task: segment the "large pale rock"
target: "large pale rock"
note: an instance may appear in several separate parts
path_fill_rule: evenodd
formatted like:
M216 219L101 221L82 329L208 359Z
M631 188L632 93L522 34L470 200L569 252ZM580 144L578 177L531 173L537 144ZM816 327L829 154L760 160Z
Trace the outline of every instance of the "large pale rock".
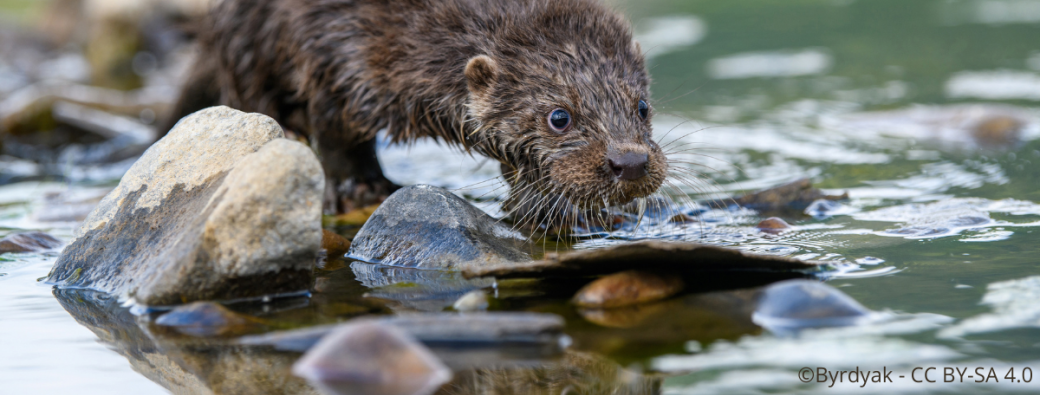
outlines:
M65 287L83 287L122 295L144 305L168 305L208 299L235 299L308 290L312 277L312 270L321 241L321 199L325 180L319 161L308 147L283 138L283 131L274 120L260 114L247 114L225 107L214 107L186 117L165 137L149 149L124 177L117 188L104 198L76 232L75 237L58 260L47 281Z
M393 194L376 210L354 238L347 256L360 261L394 266L444 270L459 270L465 268L477 268L489 265L509 265L514 263L531 261L527 252L531 249L528 239L489 216L463 199L442 188L425 185L418 185L402 188Z

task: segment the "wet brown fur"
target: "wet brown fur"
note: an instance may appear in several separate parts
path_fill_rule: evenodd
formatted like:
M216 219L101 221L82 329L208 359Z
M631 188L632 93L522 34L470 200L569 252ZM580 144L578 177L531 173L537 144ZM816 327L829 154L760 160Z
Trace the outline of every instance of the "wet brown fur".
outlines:
M289 130L306 135L318 149L330 182L327 210L343 211L386 195L396 187L384 178L374 152L374 136L384 128L394 142L407 142L430 136L498 160L513 191L505 208L530 207L543 217L627 202L654 192L664 180L668 168L660 148L651 140L651 122L638 116L638 100L649 100L649 78L639 46L632 39L629 24L619 14L592 0L225 0L216 7L208 28L200 36L200 61L187 91L219 91L219 103L272 116ZM607 153L630 151L649 154L648 175L638 180L617 180L605 162ZM562 135L549 128L547 115L558 107L570 111L574 125ZM179 116L203 105L183 97Z

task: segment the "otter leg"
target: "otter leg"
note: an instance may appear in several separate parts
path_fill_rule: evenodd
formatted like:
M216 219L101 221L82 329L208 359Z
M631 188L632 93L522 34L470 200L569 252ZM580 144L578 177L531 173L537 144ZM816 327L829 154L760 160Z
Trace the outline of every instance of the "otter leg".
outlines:
M319 144L323 167L326 173L326 192L324 202L324 211L330 214L343 213L381 202L400 187L385 178L376 155L376 143L374 138L349 147L323 145Z

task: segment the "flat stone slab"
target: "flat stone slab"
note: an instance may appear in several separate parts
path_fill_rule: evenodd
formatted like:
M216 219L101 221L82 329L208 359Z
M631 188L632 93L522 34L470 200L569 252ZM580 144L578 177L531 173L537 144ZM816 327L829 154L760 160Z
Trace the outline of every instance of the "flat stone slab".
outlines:
M146 306L174 305L199 300L226 300L305 291L311 286L315 261L321 245L321 201L325 180L319 161L307 146L283 138L283 131L273 119L259 114L248 114L225 107L213 107L185 118L136 162L113 191L106 195L78 229L46 280L60 287L87 288L110 293Z
M577 250L559 254L547 254L546 259L522 263L515 263L466 268L462 271L463 277L470 278L492 276L498 278L525 278L538 277L600 275L635 269L652 272L664 272L682 275L692 275L715 272L764 272L771 273L816 271L825 267L820 263L775 256L748 254L740 250L700 244L658 241L642 241L589 250Z
M385 200L359 231L353 240L347 257L355 260L392 266L444 270L456 270L461 268L531 261L528 252L531 248L527 238L491 217L461 198L442 188L425 185L416 185L400 189Z
M373 318L359 318L349 322L373 321L399 328L425 344L487 345L522 344L558 346L563 335L564 322L562 318L553 314L531 313L489 312L460 314L450 313L432 313L410 314ZM302 352L309 349L322 338L342 324L319 326L292 331L274 332L262 335L242 337L237 343L244 345L268 345L280 350Z

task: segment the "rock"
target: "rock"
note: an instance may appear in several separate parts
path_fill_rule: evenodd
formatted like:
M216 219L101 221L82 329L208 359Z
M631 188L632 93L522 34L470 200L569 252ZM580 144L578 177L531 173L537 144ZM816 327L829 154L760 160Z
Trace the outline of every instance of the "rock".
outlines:
M155 324L162 326L171 327L182 333L194 336L219 336L240 335L262 328L261 321L253 317L243 315L232 311L219 304L211 302L196 302L178 307L164 314L155 320Z
M645 272L630 270L602 277L582 288L572 299L573 304L583 307L590 307L609 308L633 305L667 298L681 291L683 287L683 282L680 278L672 276L667 277Z
M848 193L837 196L827 195L820 190L813 187L810 179L804 178L790 183L748 194L729 200L713 202L712 206L721 207L733 204L759 211L796 210L803 210L816 200L841 200L848 199Z
M970 130L972 137L979 146L994 148L1009 147L1014 145L1021 141L1021 136L1025 123L1021 120L1012 116L1002 115L994 115L987 118L983 119Z
M364 322L341 326L324 338L311 350L306 353L293 367L293 374L304 378L327 394L404 395L429 395L451 380L453 374L428 349L400 329L374 322Z
M675 273L681 277L702 277L708 273L728 273L736 277L751 272L766 274L775 274L779 277L803 276L825 268L821 263L797 260L775 256L749 254L736 249L690 243L655 241L642 241L633 243L625 243L597 249L572 251L560 254L547 254L544 260L516 264L516 263L492 265L484 267L467 268L462 272L465 277L526 278L556 276L574 277L609 274L634 269Z
M792 228L787 222L780 218L775 217L771 217L761 221L760 223L756 225L757 229L763 232L776 234L780 233L785 230Z
M562 318L552 314L503 312L486 312L484 313L458 314L436 313L408 314L375 318L359 318L350 322L356 322L364 320L375 321L402 329L413 337L428 345L449 344L465 346L493 346L507 344L523 344L529 346L545 346L558 348L564 336L563 331L564 322ZM321 326L291 331L277 332L241 338L238 343L244 345L269 345L279 350L300 352L308 350L318 341L335 329L337 325Z
M321 200L325 181L320 163L308 147L282 138L282 130L274 120L260 114L247 114L225 107L216 107L201 111L183 119L168 135L147 150L76 231L74 239L59 258L46 281L61 287L83 287L128 297L137 303L151 306L179 304L197 300L237 299L305 291L311 286L314 265L321 243Z
M26 233L18 233L9 235L0 240L0 253L17 252L34 252L52 249L61 246L61 241L48 234L41 232L30 232Z
M482 290L476 290L468 293L459 298L453 305L454 310L462 312L483 311L488 309L489 305L487 294Z
M791 280L774 284L766 288L761 294L755 311L751 316L755 323L772 331L782 333L805 328L848 326L859 324L871 316L872 312L847 295L832 287L816 281L802 280Z
M347 257L365 262L394 266L428 269L455 270L465 268L476 268L491 265L508 265L514 263L531 261L526 251L531 249L526 238L445 189L423 185L402 188L387 198L360 230L353 241Z
M342 236L323 228L322 235L321 248L326 250L329 257L342 257L350 249L351 242Z
M349 212L332 217L331 222L338 225L355 226L363 226L379 207L379 204L372 205L353 210Z

